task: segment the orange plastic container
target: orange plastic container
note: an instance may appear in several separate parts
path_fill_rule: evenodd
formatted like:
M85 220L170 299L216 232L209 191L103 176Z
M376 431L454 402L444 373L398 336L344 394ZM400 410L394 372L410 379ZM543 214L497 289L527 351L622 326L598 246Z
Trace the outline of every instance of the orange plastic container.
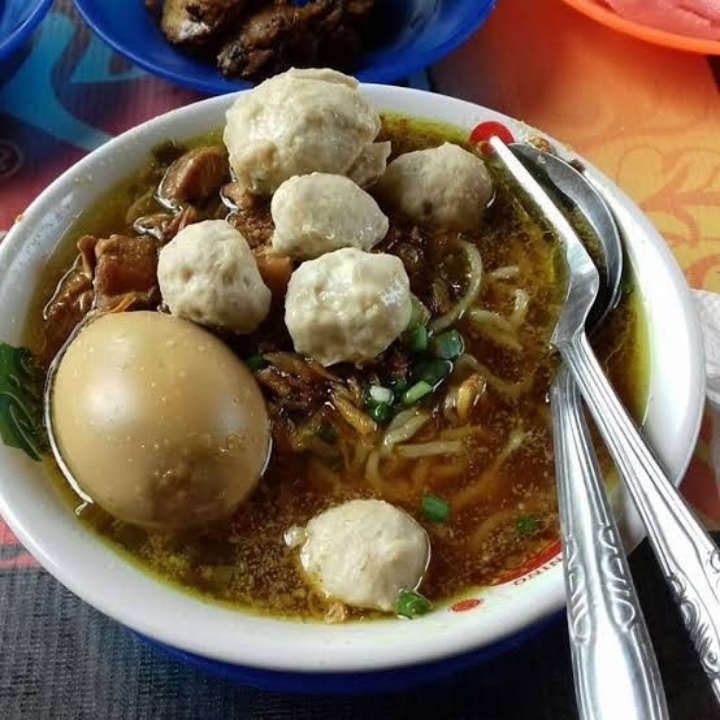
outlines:
M651 43L679 50L707 55L720 55L720 41L716 41L707 39L673 33L623 18L612 10L600 4L595 0L565 0L566 3L587 16L608 27L623 33Z

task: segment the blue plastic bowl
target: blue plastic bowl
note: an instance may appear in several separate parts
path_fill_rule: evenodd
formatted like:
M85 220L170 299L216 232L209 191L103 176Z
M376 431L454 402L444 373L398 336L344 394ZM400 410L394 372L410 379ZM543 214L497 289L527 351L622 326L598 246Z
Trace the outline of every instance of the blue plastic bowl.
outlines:
M33 32L48 11L52 0L0 0L0 61L7 58L20 48Z
M391 83L406 77L431 65L460 45L484 23L494 8L497 0L381 0L387 23L388 42L362 58L355 76L362 82ZM145 9L142 0L127 2L109 2L105 0L74 0L79 12L96 33L116 51L146 70L173 82L211 94L223 94L251 87L252 83L225 80L212 65L203 63L178 50L165 39L155 21Z

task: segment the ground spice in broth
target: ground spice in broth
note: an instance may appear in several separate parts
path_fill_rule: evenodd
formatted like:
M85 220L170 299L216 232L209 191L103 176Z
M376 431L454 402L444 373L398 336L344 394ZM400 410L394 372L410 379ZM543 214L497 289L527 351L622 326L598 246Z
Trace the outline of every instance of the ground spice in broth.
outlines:
M463 425L449 423L443 411L445 390L441 388L426 404L432 418L412 440L413 444L439 440L461 443L462 452L449 456L410 458L394 455L383 461L380 481L369 482L366 464L289 449L277 443L268 469L256 492L226 521L200 534L174 534L145 531L116 521L95 505L81 505L49 458L46 465L83 523L147 570L217 601L278 616L320 619L338 610L307 585L298 571L296 552L285 545L284 532L293 525L303 525L320 510L356 497L381 497L407 510L428 530L432 543L432 560L421 591L434 602L448 600L472 586L490 585L558 539L558 520L548 390L558 360L547 346L565 294L563 264L556 239L530 218L501 182L497 184L495 197L479 230L462 238L478 247L485 268L478 307L512 318L520 291L528 296L527 313L517 329L518 348L497 343L497 338L479 330L467 315L454 325L465 338L466 352L481 362L490 381ZM40 312L73 259L75 241L86 232L107 238L111 233L132 233L132 221L139 214L161 210L152 194L167 165L188 147L218 142L217 132L184 146L159 147L149 164L86 214L70 233L47 269L28 333L29 346L40 354L48 332ZM413 292L430 308L440 309L463 293L466 272L450 235L415 226L383 207L391 222L389 234L377 249L399 255L407 267ZM626 277L621 301L593 338L593 345L618 392L639 420L645 407L647 379L642 313L631 276ZM451 141L468 147L458 129L396 116L383 117L382 138L393 141L393 155ZM272 315L259 332L248 338L226 340L242 358L271 349L293 351L282 321L283 307L273 306ZM422 498L428 491L450 502L450 518L441 525L427 521L421 513ZM223 217L227 212L218 200L201 209L204 217ZM268 222L267 203L252 209L258 226ZM347 368L337 372L343 377L364 380L362 372ZM609 457L601 451L601 464L609 472ZM492 276L500 268L514 268L503 277ZM392 363L391 353L380 359ZM369 369L381 376L383 368Z

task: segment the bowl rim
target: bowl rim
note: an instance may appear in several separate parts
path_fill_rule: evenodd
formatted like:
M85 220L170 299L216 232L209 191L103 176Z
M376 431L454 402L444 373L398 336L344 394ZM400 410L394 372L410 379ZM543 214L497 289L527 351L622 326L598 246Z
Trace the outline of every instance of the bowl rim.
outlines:
M19 25L15 26L10 34L4 38L0 38L0 59L6 58L13 54L29 37L34 31L49 10L53 0L37 0L35 6Z
M496 7L497 0L462 0L463 20L456 30L441 42L432 45L431 49L418 58L414 53L403 52L393 61L374 68L361 68L355 75L361 82L389 83L414 74L432 65L464 42L485 23ZM255 86L254 82L226 79L209 64L208 68L212 71L212 78L197 77L193 74L159 64L146 57L141 50L118 39L107 25L98 21L94 10L97 0L74 0L75 7L88 26L114 50L151 74L204 93L215 94L232 93Z
M720 55L720 41L713 40L690 35L683 35L625 18L610 8L599 4L591 0L564 0L567 4L580 13L611 29L631 37L662 47L693 53L708 55Z
M306 624L263 617L221 607L166 584L129 564L71 517L72 531L54 535L47 509L35 507L22 498L27 491L0 472L0 512L27 549L66 587L105 614L160 643L221 662L287 672L365 672L425 663L472 651L513 635L564 606L563 572L559 563L523 587L534 590L516 593L512 613L492 609L492 630L485 639L473 631L472 613L451 616L442 609L412 622L415 631L401 635L408 641L396 642L401 633L381 628L407 626L401 622L356 623L340 626L313 625L308 635ZM702 415L705 384L701 330L691 295L673 255L652 225L616 186L585 163L616 212L633 230L632 246L652 255L670 280L685 323L676 330L685 335L687 374L678 381L688 389L681 434L658 450L662 456L674 442L675 451L670 464L674 479L678 482L690 462ZM206 129L235 99L227 94L179 108L132 129L103 145L60 176L33 202L0 245L0 292L8 275L7 268L23 246L26 234L39 231L48 213L70 188L73 193L111 158L130 147L146 156L156 136L192 137L182 129L199 122ZM361 90L378 109L451 122L470 130L478 121L494 120L533 135L537 130L501 114L464 101L418 90L365 84ZM630 548L637 544L643 536L635 510L626 496L621 521L628 531ZM92 582L80 558L90 557L96 570L107 563L109 573L121 576L125 585ZM135 592L157 596L157 604L139 610ZM198 632L189 617L201 619L212 632ZM114 183L94 184L98 195ZM0 468L9 450L0 446ZM62 543L67 543L76 554L69 553ZM206 619L201 609L212 608ZM66 506L61 513L73 515Z

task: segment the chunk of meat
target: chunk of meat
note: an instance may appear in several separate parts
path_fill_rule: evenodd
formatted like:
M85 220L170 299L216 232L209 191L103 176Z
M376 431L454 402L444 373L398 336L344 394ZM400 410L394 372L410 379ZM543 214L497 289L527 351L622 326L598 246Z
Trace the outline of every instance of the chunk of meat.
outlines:
M261 203L262 199L248 191L241 183L232 182L225 185L221 190L221 198L226 207L234 211L242 210L247 211L255 210Z
M95 271L96 261L95 250L97 243L97 238L90 235L85 235L77 242L77 247L81 264L82 272L86 275L88 279L92 280Z
M274 231L274 226L270 212L270 205L266 201L246 208L238 207L237 211L230 213L225 220L242 233L252 248L257 248L264 245L269 245Z
M63 345L77 325L92 307L94 295L91 277L85 273L80 254L73 265L60 282L53 296L44 309L43 316L45 323L44 342L40 355L41 364L48 365Z
M162 11L161 28L166 37L174 44L201 45L212 40L220 33L224 32L244 10L246 4L245 0L165 0Z
M192 201L206 200L217 193L229 178L229 167L226 151L221 146L207 146L193 149L185 153L170 165L158 187L158 199L167 206L175 208Z
M253 249L254 254L260 274L265 284L271 291L273 300L281 299L285 296L288 284L293 271L293 265L292 261L288 256L280 254L265 246Z
M96 246L97 263L94 284L96 299L96 306L100 309L110 309L130 299L134 308L152 307L158 304L160 299L157 281L157 243L149 236L131 237L112 235L109 239L99 240Z
M176 236L184 227L197 221L199 217L197 210L192 206L188 206L179 213L174 214L159 212L140 217L133 223L133 229L140 235L149 235L153 237L162 244L166 244Z

